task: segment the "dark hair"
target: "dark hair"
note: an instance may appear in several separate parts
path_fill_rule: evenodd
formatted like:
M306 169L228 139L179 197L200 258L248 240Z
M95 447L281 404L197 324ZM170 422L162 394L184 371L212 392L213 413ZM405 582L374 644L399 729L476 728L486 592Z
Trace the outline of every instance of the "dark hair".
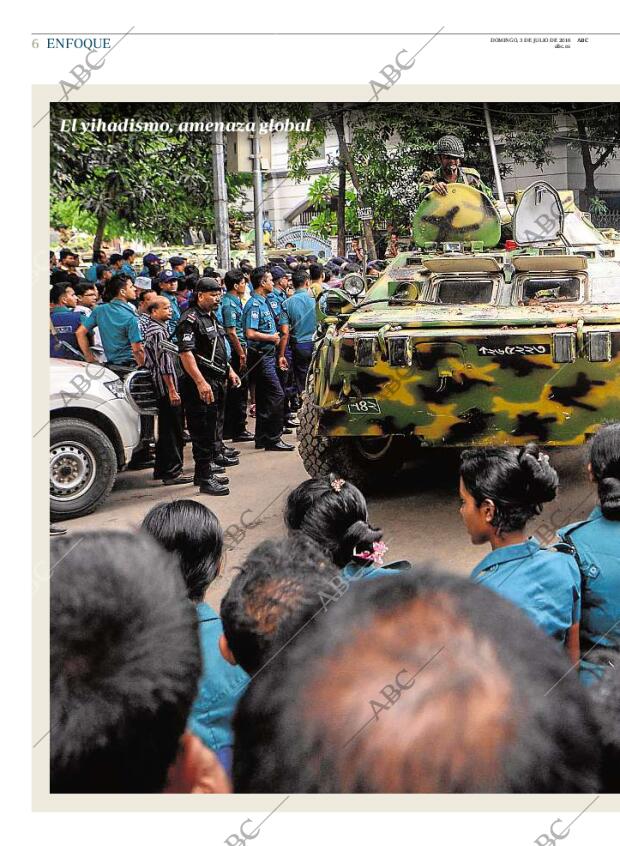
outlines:
M224 283L227 291L232 291L235 285L246 280L243 271L239 269L234 269L226 272L224 279Z
M142 524L142 529L150 534L168 551L174 553L186 585L189 598L193 601L201 601L206 590L218 574L223 548L223 531L217 516L207 507L197 501L185 499L180 499L166 503L162 503L152 508L145 517Z
M110 266L106 264L98 264L96 267L96 280L103 280L104 273L111 272Z
M620 653L615 650L601 650L596 651L597 658L607 665L600 680L589 689L593 703L594 715L598 721L600 728L603 756L602 779L603 783L602 788L605 792L616 793L620 792Z
M480 585L461 577L416 568L416 573L367 580L350 586L344 597L330 604L321 623L292 642L254 679L240 701L234 719L233 782L236 793L393 793L596 792L600 757L597 729L586 694L561 649L513 605Z
M196 690L201 667L196 614L187 599L181 578L169 555L147 535L105 531L73 534L53 541L51 549L50 621L51 791L63 793L134 793L159 792L164 788L168 769L176 755Z
M184 276L179 277L179 285L189 279L196 280L200 278L200 273L196 265L191 264L187 264L185 268Z
M97 290L94 282L85 281L81 281L76 284L74 289L76 294L81 297L89 290Z
M129 248L128 248L123 251L122 256L123 260L127 260L132 258L135 254L135 251Z
M72 282L66 281L62 281L60 282L55 282L52 286L50 290L50 303L57 304L68 288L73 288Z
M114 254L111 254L108 261L109 265L113 265L123 260L123 256L122 255L117 253L112 253Z
M76 256L76 255L73 250L72 250L68 248L63 248L59 250L59 260L62 261L68 256Z
M500 534L521 530L532 517L542 512L542 504L554 500L558 489L558 475L536 443L530 443L520 448L504 447L477 448L465 450L461 456L460 474L466 489L474 498L479 507L486 498L495 504L495 512L492 523Z
M330 476L307 480L298 485L289 495L285 506L284 519L288 529L305 533L320 545L330 555L337 566L342 568L350 562L356 547L359 552L372 550L373 543L382 539L382 531L369 526L366 501L360 490L351 483L338 479L336 486L342 486L338 492L332 485L338 478L333 473Z
M264 278L266 274L271 272L269 266L260 266L253 269L250 273L250 280L252 284L254 289L262 285Z
M211 267L206 267L203 271L203 278L212 278L221 279L221 274L215 269Z
M285 643L317 618L324 605L324 595L332 595L335 588L332 580L339 577L337 570L319 546L300 532L290 538L265 541L254 549L246 559L223 599L220 610L223 629L230 649L239 665L250 675L255 674L281 644Z
M602 513L609 520L620 521L620 423L611 423L601 427L590 442L590 463L592 467L592 474L597 484Z
M92 263L95 263L104 262L105 252L104 250L98 250L93 252L92 259Z
M317 264L311 264L309 269L310 279L313 281L319 281L321 277L324 273L324 269L321 265Z
M106 303L117 297L120 291L123 290L130 281L130 277L126 274L121 273L113 276L108 280L106 281L102 296L102 300Z
M325 268L323 269L324 273L324 282L328 283L332 276L332 270L329 268Z
M151 293L158 293L152 288L150 289L140 289L139 291L138 298L139 302L143 302L147 295Z
M192 294L194 292L196 285L200 278L199 274L196 273L196 275L192 274L180 277L178 280L177 292L188 291Z
M304 270L297 270L292 273L291 280L293 285L296 290L301 288L305 285L309 278L308 273Z

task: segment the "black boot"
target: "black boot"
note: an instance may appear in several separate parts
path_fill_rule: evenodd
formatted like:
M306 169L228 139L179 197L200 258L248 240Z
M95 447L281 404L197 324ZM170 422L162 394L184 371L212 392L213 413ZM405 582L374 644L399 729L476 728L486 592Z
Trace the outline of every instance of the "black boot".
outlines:
M229 495L230 491L228 487L217 481L215 475L206 480L203 480L200 484L200 493L202 493L217 496L222 496Z

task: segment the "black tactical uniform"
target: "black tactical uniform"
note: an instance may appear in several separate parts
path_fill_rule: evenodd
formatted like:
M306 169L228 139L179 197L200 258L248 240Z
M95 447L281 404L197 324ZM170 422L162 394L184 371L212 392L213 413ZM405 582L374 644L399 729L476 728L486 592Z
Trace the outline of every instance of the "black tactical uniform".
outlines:
M219 410L223 408L229 369L224 329L217 320L214 312L208 312L196 306L192 306L182 314L176 329L179 352L192 352L199 370L213 390L214 402L208 403L201 400L194 380L185 372L179 382L180 393L184 404L195 464L195 481L201 486L213 477L213 461L215 457L216 430Z

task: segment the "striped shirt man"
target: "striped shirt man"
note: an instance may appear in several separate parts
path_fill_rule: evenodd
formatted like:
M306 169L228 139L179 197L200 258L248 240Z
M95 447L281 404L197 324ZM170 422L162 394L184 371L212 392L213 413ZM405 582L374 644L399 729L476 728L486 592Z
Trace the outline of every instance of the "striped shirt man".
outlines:
M160 397L168 396L168 390L163 378L164 374L171 376L175 387L178 392L178 380L175 354L162 347L162 341L168 341L168 332L164 324L146 315L146 320L141 321L144 338L145 358L145 366L150 372L158 393Z

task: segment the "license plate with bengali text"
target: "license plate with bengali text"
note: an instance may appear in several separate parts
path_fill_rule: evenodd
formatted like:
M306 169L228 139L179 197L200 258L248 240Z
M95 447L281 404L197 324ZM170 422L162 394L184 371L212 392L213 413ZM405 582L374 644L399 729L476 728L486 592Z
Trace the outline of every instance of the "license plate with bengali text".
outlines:
M349 414L367 414L372 413L376 414L381 412L379 403L374 398L362 398L348 403L347 407Z

